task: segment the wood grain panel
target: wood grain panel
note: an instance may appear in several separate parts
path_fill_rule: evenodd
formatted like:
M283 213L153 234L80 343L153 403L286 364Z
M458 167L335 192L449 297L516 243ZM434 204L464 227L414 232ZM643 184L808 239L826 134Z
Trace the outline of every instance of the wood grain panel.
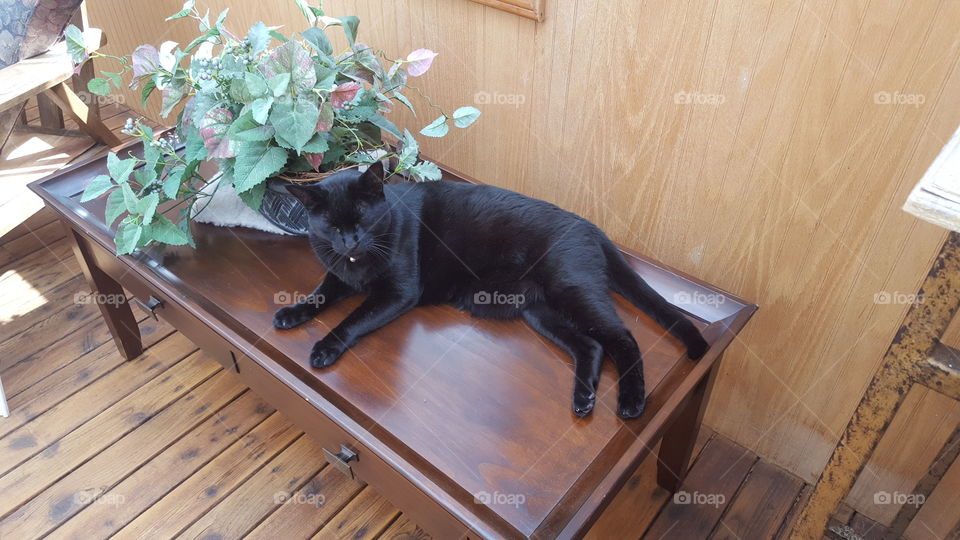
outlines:
M553 1L542 24L465 0L407 0L403 2L328 0L324 7L333 15L353 13L361 17L360 38L399 58L421 46L441 53L433 68L415 83L446 109L473 103L485 114L474 128L422 143L426 153L481 180L549 200L598 222L615 240L760 303L761 311L727 354L706 421L714 429L810 482L815 480L907 308L904 302L882 303L883 295L913 294L946 233L900 212L903 199L960 121L958 57L960 1L850 0L708 0L628 2ZM179 7L178 0L138 3L104 0L90 5L91 22L106 29L112 52L128 52L141 42L187 41L191 22L162 26L161 19ZM213 13L229 5L233 29L262 19L290 30L300 27L300 15L291 2L206 1ZM395 111L397 124L416 130L433 118Z

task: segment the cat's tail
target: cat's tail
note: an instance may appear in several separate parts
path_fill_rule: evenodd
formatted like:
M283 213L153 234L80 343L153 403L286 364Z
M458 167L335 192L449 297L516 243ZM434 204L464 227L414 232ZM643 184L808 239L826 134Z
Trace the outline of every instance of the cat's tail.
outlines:
M646 313L686 346L688 356L692 359L699 359L704 355L709 346L697 328L677 309L652 288L630 267L617 247L601 233L601 244L606 260L610 284L610 288L627 299L638 308Z

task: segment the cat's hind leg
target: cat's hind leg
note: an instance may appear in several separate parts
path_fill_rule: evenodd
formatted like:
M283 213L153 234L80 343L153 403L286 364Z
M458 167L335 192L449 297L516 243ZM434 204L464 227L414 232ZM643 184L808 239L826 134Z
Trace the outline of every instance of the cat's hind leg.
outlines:
M577 329L599 343L607 354L613 359L618 371L618 383L619 389L617 414L623 418L634 418L640 416L645 406L645 387L640 349L632 334L616 313L611 299L606 290L599 290L588 284L583 284L554 288L547 293L547 301L556 309L570 318Z
M524 306L522 316L533 329L554 343L572 357L574 364L575 379L573 397L573 413L582 417L590 413L595 405L597 384L599 379L603 355L603 349L599 343L580 331L567 319L544 303L540 302Z

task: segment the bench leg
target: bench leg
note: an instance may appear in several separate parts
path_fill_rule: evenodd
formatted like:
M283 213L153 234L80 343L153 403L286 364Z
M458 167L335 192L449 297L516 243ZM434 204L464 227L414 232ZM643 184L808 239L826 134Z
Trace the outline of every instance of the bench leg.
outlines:
M85 132L97 141L110 147L118 146L121 142L100 119L66 83L60 83L47 91L47 95L65 112L69 114L78 124L81 130Z
M120 284L100 269L90 254L85 240L74 230L70 228L70 236L73 241L73 250L87 280L98 306L118 349L127 360L132 360L142 354L143 350L139 327L129 304L126 300L126 294Z
M678 490L689 469L689 463L699 432L704 411L706 407L720 363L719 358L709 373L698 384L693 393L689 396L677 417L667 429L661 442L658 459L657 476L657 484L672 493Z

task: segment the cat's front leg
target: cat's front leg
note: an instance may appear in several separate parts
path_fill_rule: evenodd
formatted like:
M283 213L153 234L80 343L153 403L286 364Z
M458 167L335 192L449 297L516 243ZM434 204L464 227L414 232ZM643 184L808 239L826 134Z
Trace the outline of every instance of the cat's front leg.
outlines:
M323 282L309 295L293 305L282 308L275 313L273 320L274 327L281 329L293 328L310 320L331 305L357 293L354 289L345 283L332 273L328 272Z
M331 365L351 347L357 343L361 337L384 326L416 306L418 299L415 295L391 288L387 290L372 292L362 304L313 347L310 358L311 365L316 368L326 367Z

